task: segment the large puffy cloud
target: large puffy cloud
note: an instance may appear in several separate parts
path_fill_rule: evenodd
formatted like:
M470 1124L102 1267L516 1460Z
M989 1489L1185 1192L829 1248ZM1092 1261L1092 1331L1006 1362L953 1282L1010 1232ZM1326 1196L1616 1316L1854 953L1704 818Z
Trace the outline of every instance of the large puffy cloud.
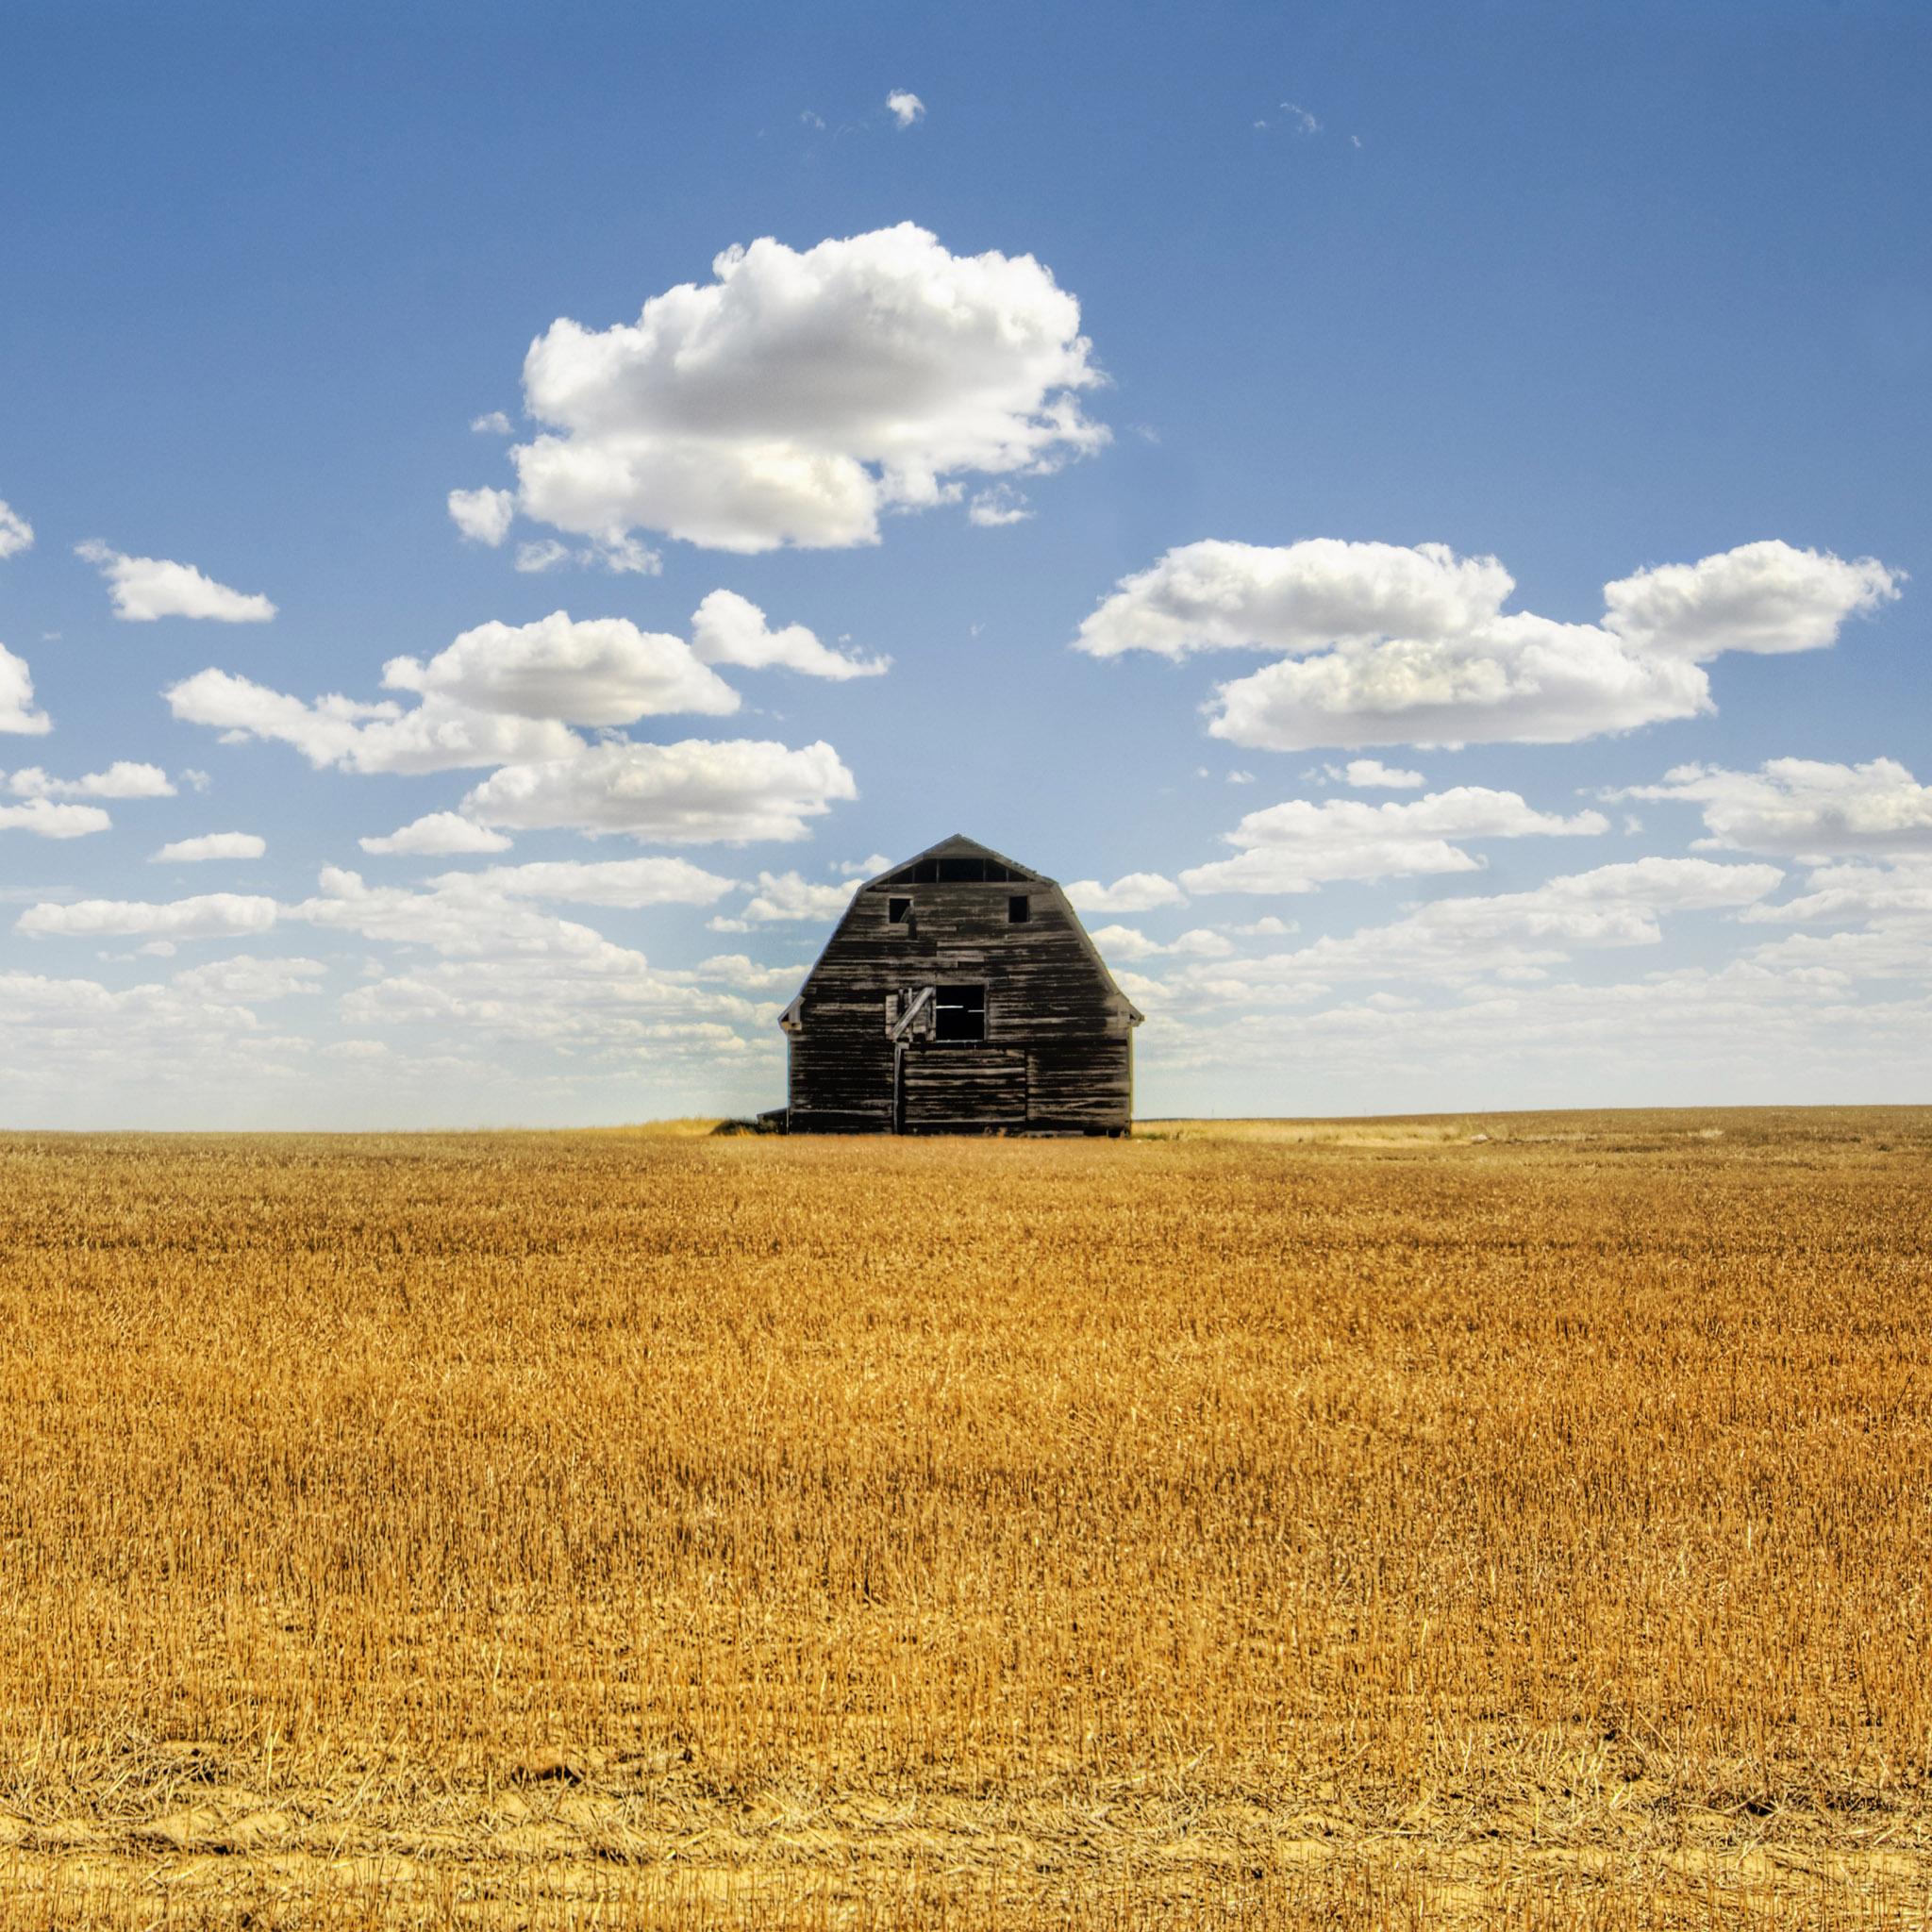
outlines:
M1919 784L1904 765L1883 757L1857 766L1793 758L1769 760L1755 774L1694 764L1674 768L1659 785L1630 788L1615 796L1691 801L1700 805L1708 837L1695 842L1699 850L1726 848L1811 858L1857 854L1932 853L1932 788Z
M1413 801L1374 804L1356 799L1293 800L1250 813L1224 840L1240 848L1238 856L1183 872L1179 882L1189 891L1301 892L1325 882L1472 871L1484 863L1453 841L1459 839L1594 835L1608 830L1604 815L1591 810L1567 818L1532 809L1518 793L1460 786Z
M780 666L808 675L837 680L881 675L890 668L890 658L860 658L844 656L827 647L806 626L795 624L773 631L762 609L739 594L723 588L707 595L692 617L692 650L702 662L757 668Z
M729 714L739 708L741 697L674 635L645 632L625 618L575 621L562 609L521 627L491 621L463 633L426 664L404 656L386 664L383 682L388 688L410 691L458 709L606 726L626 724L644 717L671 713ZM744 605L761 626L763 614Z
M963 475L1038 471L1103 443L1108 432L1083 418L1075 392L1101 380L1079 331L1079 306L1031 256L954 257L928 232L908 224L796 251L768 237L717 257L710 284L682 284L648 300L637 323L598 331L561 318L530 346L523 373L527 410L546 430L514 450L521 509L534 520L618 547L639 528L743 554L789 544L837 548L877 541L880 512L954 499ZM451 506L466 534L492 541L499 508L473 491Z
M0 499L0 560L19 554L31 547L34 541L34 532L29 523L4 501Z
M0 645L0 732L38 736L52 731L52 718L33 705L33 688L29 667L25 660Z
M560 759L506 766L463 799L462 813L483 824L518 829L575 828L591 834L621 833L666 843L800 839L808 835L807 820L826 813L832 801L857 797L855 779L829 744L820 741L793 750L773 741L688 741L663 745L607 741Z
M1152 568L1127 577L1079 627L1078 648L1100 658L1144 650L1176 659L1209 649L1264 649L1302 655L1341 644L1369 644L1390 637L1441 637L1471 631L1493 618L1515 585L1497 558L1458 558L1445 545L1427 543L1413 547L1315 538L1284 547L1206 540L1169 550Z
M103 772L88 774L77 779L55 779L38 766L15 771L8 787L16 796L49 798L105 798L122 800L174 796L176 789L158 766L127 760L115 760Z
M1724 864L1703 859L1651 858L1562 876L1523 892L1435 901L1396 922L1343 936L1325 936L1294 952L1191 968L1167 983L1177 991L1219 1001L1245 1001L1274 997L1306 998L1338 981L1415 978L1451 984L1486 973L1535 979L1579 949L1648 945L1661 941L1660 919L1667 914L1753 906L1776 888L1784 874L1770 864Z
M75 545L75 555L99 566L110 588L116 617L127 621L151 621L169 615L232 623L268 621L276 615L276 606L265 595L241 592L208 577L195 567L179 562L121 554L97 539Z
M1515 585L1496 558L1459 558L1443 545L1400 546L1321 539L1274 547L1210 541L1181 546L1122 584L1082 625L1077 646L1101 658L1142 649L1176 659L1198 650L1242 649L1277 653L1277 662L1217 688L1209 731L1240 744L1282 750L1392 743L1560 742L1705 712L1712 708L1704 662L1725 651L1789 652L1830 644L1846 617L1870 612L1897 593L1897 576L1871 558L1854 562L1774 541L1753 543L1689 566L1661 566L1606 586L1604 623L1579 625L1501 608Z
M160 903L99 900L84 900L69 904L40 903L27 908L16 923L16 930L31 937L141 937L168 940L225 937L261 933L275 925L277 909L274 900L259 896L216 893Z
M1847 615L1869 612L1897 596L1903 574L1889 571L1873 558L1847 560L1770 541L1746 544L1690 565L1656 566L1605 586L1606 627L1638 647L1703 662L1729 650L1775 655L1824 647L1833 643Z

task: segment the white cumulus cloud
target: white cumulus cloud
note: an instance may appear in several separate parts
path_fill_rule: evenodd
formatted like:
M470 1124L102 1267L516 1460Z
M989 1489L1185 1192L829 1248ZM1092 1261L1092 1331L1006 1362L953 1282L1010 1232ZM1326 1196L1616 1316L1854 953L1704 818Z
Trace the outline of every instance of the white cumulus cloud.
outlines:
M1090 937L1104 958L1110 962L1138 960L1163 953L1166 948L1136 928L1117 924L1109 924L1090 931Z
M1108 960L1133 961L1163 954L1209 958L1224 958L1234 951L1232 943L1224 935L1208 928L1197 928L1185 932L1170 943L1155 941L1138 929L1110 923L1089 935Z
M563 723L474 710L433 697L408 712L391 701L366 703L332 693L309 703L212 667L168 688L164 694L175 718L220 728L227 743L258 737L294 745L318 769L331 765L353 772L420 774L569 756L583 743Z
M692 651L703 663L758 668L780 666L810 675L838 680L881 675L890 667L890 658L860 658L844 656L824 645L810 629L795 623L777 631L771 628L762 609L736 592L721 589L708 593L692 617Z
M1702 662L1727 651L1782 654L1829 646L1848 614L1867 613L1898 596L1904 574L1888 570L1871 558L1852 561L1771 541L1750 543L1689 565L1656 566L1605 586L1606 627L1638 647Z
M685 283L649 299L636 323L597 330L562 317L531 345L523 373L527 411L545 428L510 451L520 479L515 507L531 519L621 552L636 530L660 531L697 544L748 554L780 546L843 547L878 541L880 514L958 500L965 475L1038 472L1101 446L1108 432L1083 417L1076 393L1103 380L1079 328L1079 305L1032 256L954 257L926 230L905 224L797 251L769 237L718 256L709 284ZM509 522L503 492L453 491L450 509L468 535L499 542Z
M678 712L726 715L738 709L741 696L704 664L683 640L667 634L644 632L624 618L574 621L562 610L518 627L491 621L463 633L426 664L404 656L385 665L383 683L388 688L410 691L460 709L595 725L621 725L646 716Z
M1064 889L1071 904L1080 912L1130 913L1186 904L1185 895L1174 882L1158 874L1137 873L1124 875L1108 888L1096 880L1074 881Z
M33 796L24 805L0 806L0 830L17 829L50 838L68 839L108 830L112 824L108 814L98 807L52 802L44 797Z
M34 533L29 523L4 501L0 499L0 560L21 553L33 546Z
M241 832L226 832L202 835L166 844L152 856L152 862L197 862L214 860L248 860L261 858L266 850L266 841L261 836Z
M778 874L762 871L758 875L757 891L739 914L745 925L799 921L823 922L841 917L863 879L858 878L836 884L822 884L807 881L796 871Z
M136 936L168 940L236 936L264 932L275 924L277 908L273 898L216 892L166 903L87 900L63 905L43 903L28 908L17 921L15 930L32 937L80 937Z
M358 842L362 850L374 854L438 856L500 852L510 848L510 839L470 822L453 811L438 811L421 817L390 835L359 838Z
M1278 548L1209 540L1179 547L1123 583L1082 625L1077 646L1102 658L1140 649L1176 658L1200 650L1239 649L1277 653L1275 663L1216 689L1208 730L1236 743L1280 750L1389 743L1563 742L1712 709L1704 662L1725 651L1789 652L1830 644L1846 617L1868 613L1897 593L1898 575L1869 558L1853 562L1773 541L1746 545L1691 565L1647 570L1605 587L1605 621L1582 625L1501 609L1515 585L1497 558L1461 558L1439 543L1409 547L1315 539Z
M161 769L150 764L117 759L104 772L89 774L73 780L53 778L38 766L15 771L8 787L17 796L57 798L91 797L117 799L141 799L175 795L175 789Z
M1690 763L1670 771L1661 785L1629 788L1614 796L1690 801L1700 805L1708 837L1695 842L1699 849L1726 848L1815 859L1843 855L1932 852L1932 787L1922 786L1903 764L1883 757L1857 766L1795 758L1770 759L1755 774Z
M924 102L916 94L904 91L894 91L888 94L886 105L900 130L908 128L924 118L926 111Z
M0 644L0 731L24 735L44 735L52 730L52 721L45 712L34 708L31 675L27 662Z
M116 552L100 540L91 540L75 546L75 555L99 567L110 589L116 617L130 621L151 621L170 615L231 623L269 621L276 615L276 606L265 595L241 592L211 579L192 565L165 559L130 556Z
M618 833L666 842L800 839L808 835L807 820L826 813L832 801L857 797L856 783L831 746L822 741L794 750L777 742L755 741L684 741L667 745L604 742L564 758L506 766L466 796L460 809L480 824L515 829L574 828L594 834Z
M1188 891L1303 892L1331 881L1476 871L1484 862L1452 841L1468 839L1595 835L1608 830L1608 820L1592 809L1569 818L1535 811L1518 793L1460 786L1413 801L1374 804L1357 799L1292 800L1247 814L1224 841L1240 849L1237 856L1186 871L1179 881Z

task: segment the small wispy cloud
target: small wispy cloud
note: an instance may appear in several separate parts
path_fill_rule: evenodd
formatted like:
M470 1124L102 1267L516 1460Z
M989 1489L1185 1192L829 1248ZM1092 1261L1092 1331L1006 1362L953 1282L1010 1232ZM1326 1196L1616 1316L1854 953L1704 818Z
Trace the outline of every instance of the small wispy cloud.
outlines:
M1339 768L1331 764L1324 768L1328 778L1359 789L1374 788L1404 789L1421 788L1425 782L1424 775L1420 772L1389 766L1374 758L1362 758L1348 761L1346 765Z
M924 117L926 112L924 104L916 94L903 91L894 91L889 94L886 105L900 130L908 129Z
M1004 484L999 484L974 496L968 508L969 521L979 527L996 527L1029 519L1033 513L1026 506L1026 496Z
M30 523L15 512L5 501L0 501L0 559L25 551L32 545L35 538Z
M262 858L266 849L265 840L258 835L236 832L202 835L169 843L151 856L151 862L200 862L213 860L246 860Z
M506 413L499 409L481 414L471 420L470 427L473 432L487 434L508 435L512 433L513 425Z
M1312 113L1291 101L1285 101L1279 104L1280 109L1290 117L1290 124L1295 132L1304 135L1312 135L1320 131L1321 124Z

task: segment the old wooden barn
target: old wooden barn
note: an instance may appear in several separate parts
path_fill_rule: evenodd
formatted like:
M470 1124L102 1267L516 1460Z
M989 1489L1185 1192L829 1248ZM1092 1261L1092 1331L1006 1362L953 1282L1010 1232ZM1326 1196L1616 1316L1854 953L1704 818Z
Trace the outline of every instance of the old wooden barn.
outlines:
M1131 1124L1133 1029L1143 1017L1121 992L1058 883L968 839L956 835L861 886L802 990L779 1020L789 1038L789 1132L1121 1134Z

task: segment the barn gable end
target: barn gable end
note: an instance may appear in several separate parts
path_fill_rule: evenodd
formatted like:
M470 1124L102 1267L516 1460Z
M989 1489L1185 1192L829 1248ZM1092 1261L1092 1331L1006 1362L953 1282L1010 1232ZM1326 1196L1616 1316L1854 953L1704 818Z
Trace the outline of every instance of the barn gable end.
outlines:
M800 993L780 1018L790 1047L788 1128L791 1132L1120 1134L1131 1121L1132 1030L1143 1018L1119 990L1058 883L971 840L956 835L870 880L858 890Z

